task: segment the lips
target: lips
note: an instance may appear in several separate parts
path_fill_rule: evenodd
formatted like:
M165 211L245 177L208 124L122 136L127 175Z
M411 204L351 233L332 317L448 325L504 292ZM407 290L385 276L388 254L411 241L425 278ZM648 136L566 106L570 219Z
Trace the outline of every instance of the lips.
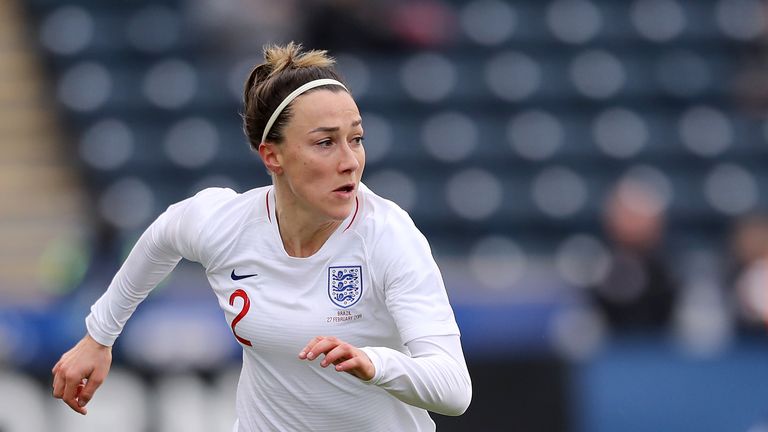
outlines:
M343 185L335 189L334 188L334 192L341 192L348 193L354 191L355 187L354 183L350 183Z

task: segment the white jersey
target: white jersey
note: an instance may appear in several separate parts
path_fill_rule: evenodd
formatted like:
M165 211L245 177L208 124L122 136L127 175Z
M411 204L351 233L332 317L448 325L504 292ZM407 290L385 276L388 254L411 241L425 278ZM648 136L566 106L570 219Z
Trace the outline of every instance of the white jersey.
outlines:
M105 295L95 305L86 321L89 332L97 341L111 346L138 303L182 257L201 263L227 320L244 351L243 366L237 392L237 412L240 431L299 430L332 431L427 431L436 428L426 410L413 405L431 407L429 399L444 388L465 393L467 405L472 393L462 354L454 349L425 371L413 366L406 343L453 334L458 345L458 329L441 278L427 242L404 211L360 184L355 209L314 255L306 258L291 257L285 252L278 228L273 187L263 187L239 194L227 189L207 189L189 199L173 205L150 227L140 241L148 244L144 259L132 252ZM336 337L364 350L375 364L376 376L369 382L298 358L298 354L311 338L319 335ZM131 267L144 276L142 281L118 281ZM441 368L447 365L453 375L447 376ZM410 380L406 386L399 382L404 377ZM433 380L438 390L427 388ZM408 375L425 375L414 379Z

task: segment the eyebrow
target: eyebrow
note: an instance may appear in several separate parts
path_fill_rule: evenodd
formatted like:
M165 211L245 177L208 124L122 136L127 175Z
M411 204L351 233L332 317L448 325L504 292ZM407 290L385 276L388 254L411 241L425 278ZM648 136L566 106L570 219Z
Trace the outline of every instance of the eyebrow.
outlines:
M313 129L308 132L309 134L317 132L335 132L339 130L339 127L318 127L314 129ZM351 124L351 127L355 127L361 125L362 123L362 119L358 119Z

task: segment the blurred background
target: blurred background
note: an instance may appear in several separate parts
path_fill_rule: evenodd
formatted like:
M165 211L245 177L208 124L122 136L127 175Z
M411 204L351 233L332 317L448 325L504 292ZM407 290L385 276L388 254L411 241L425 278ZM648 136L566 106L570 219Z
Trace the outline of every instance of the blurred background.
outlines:
M408 210L431 244L453 302L474 384L474 403L459 419L434 416L440 431L768 431L768 3L758 0L367 0L2 0L0 8L0 432L75 431L230 431L234 416L233 399L241 354L198 265L183 263L141 306L116 344L114 370L83 418L50 397L50 367L85 333L84 318L144 228L169 205L211 185L243 191L270 183L257 157L250 152L240 127L242 85L265 43L301 42L308 48L331 50L363 113L367 150L366 185Z

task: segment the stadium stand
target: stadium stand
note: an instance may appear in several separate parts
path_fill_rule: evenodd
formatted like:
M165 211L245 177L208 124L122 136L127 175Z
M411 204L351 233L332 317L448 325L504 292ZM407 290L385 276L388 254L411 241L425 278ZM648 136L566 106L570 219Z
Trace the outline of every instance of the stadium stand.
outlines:
M343 34L304 42L310 48L328 49L336 56L363 113L367 150L366 184L406 208L429 239L444 272L471 362L511 353L522 357L496 384L492 372L504 369L499 361L478 372L478 387L490 395L507 391L508 399L484 404L452 423L441 419L442 430L566 430L664 430L664 410L634 424L611 413L622 411L612 400L626 388L605 382L621 379L620 366L637 346L645 349L632 364L638 376L660 370L665 379L675 375L668 362L700 372L682 375L680 387L705 380L708 371L723 373L725 360L703 364L679 358L665 343L618 344L600 355L600 341L611 331L585 306L584 291L596 282L611 250L603 232L604 200L619 181L630 177L658 192L666 214L665 256L685 291L679 321L728 339L731 334L685 308L721 299L711 316L728 313L726 236L735 218L768 209L768 131L764 117L733 89L753 85L742 81L750 59L765 54L766 6L751 0L557 0L551 1L440 0L420 2L441 13L431 36L405 32L382 43L380 35L363 35L383 48L359 49ZM15 205L0 205L18 224L3 224L2 279L25 280L51 239L49 232L79 232L75 226L95 226L89 272L74 281L74 292L60 297L72 319L56 334L67 341L81 330L80 320L125 251L152 219L169 205L207 186L227 186L241 191L270 182L242 135L239 114L242 82L259 53L244 47L216 45L190 16L191 0L100 1L96 0L26 0L23 5L46 66L41 73L20 35L18 10L0 3L0 43L15 47L0 59L0 96L25 107L45 75L64 126L60 129L50 107L37 105L0 117L0 135L19 137L0 157L3 198ZM745 393L738 411L675 423L671 430L745 430L759 421L758 404ZM170 410L177 394L199 407L203 384L192 378L162 381L160 400ZM759 366L766 352L750 347L732 356L753 375L737 374L739 384L767 372ZM161 297L178 295L179 285L204 285L201 276L183 265L178 279L159 289ZM37 368L66 345L60 341L24 364ZM714 257L707 283L700 291L700 258ZM77 174L50 157L64 148L74 160ZM533 408L509 419L497 414L512 406ZM144 371L163 363L141 364L126 346L125 358ZM137 313L137 328L152 316L152 304ZM667 385L642 390L650 401ZM144 390L129 383L134 406ZM78 204L78 181L87 193L87 204ZM296 21L313 28L312 16L296 16ZM709 408L714 401L698 396L696 403ZM170 431L177 420L158 416ZM201 425L190 420L184 430ZM408 2L391 2L393 10ZM598 359L579 368L592 355Z
M82 239L80 229L85 219L83 196L78 181L79 173L72 169L60 146L58 116L44 81L40 63L30 48L22 18L22 11L15 2L0 5L0 46L4 47L0 62L0 134L3 138L3 151L0 157L0 239L0 283L3 287L4 303L29 305L51 298L62 275L58 273L60 256L56 250L57 246Z

